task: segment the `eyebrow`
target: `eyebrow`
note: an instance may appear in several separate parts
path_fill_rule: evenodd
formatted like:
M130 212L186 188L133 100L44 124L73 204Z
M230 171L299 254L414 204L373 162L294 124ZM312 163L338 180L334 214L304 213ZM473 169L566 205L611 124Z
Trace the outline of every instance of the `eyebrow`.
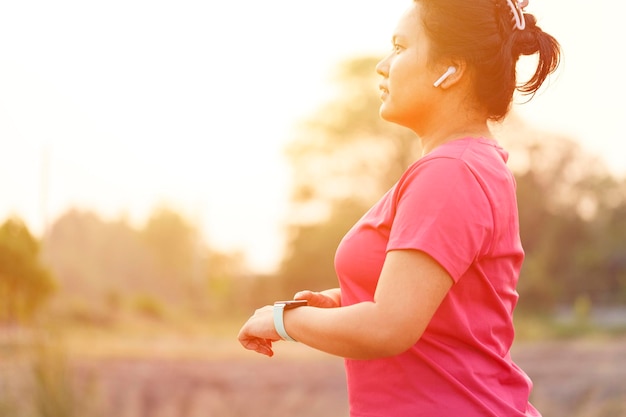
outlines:
M401 43L405 38L402 36L398 34L394 34L392 37L392 42L393 44L397 43Z

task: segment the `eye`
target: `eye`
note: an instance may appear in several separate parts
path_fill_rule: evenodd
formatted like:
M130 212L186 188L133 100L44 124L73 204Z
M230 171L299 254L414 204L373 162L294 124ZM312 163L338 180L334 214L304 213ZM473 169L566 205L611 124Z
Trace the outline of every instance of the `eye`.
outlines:
M394 43L392 47L392 51L397 54L397 53L401 52L401 51L403 48L400 44L396 43Z

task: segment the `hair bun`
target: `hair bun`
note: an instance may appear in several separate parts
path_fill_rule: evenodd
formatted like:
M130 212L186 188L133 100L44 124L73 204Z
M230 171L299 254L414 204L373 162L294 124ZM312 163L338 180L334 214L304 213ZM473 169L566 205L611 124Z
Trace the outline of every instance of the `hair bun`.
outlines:
M525 20L526 26L524 30L514 30L512 34L512 52L515 57L519 57L521 55L533 55L541 50L540 38L542 31L537 25L537 21L534 15L526 13L523 14Z

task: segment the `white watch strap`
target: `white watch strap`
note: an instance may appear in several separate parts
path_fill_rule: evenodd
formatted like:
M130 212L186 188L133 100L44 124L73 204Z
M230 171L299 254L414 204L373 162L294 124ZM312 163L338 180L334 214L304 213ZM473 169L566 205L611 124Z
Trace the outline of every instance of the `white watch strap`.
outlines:
M273 307L273 316L275 329L282 339L289 341L296 342L296 340L292 338L288 335L284 326L283 313L284 315L285 304L280 303L276 303Z

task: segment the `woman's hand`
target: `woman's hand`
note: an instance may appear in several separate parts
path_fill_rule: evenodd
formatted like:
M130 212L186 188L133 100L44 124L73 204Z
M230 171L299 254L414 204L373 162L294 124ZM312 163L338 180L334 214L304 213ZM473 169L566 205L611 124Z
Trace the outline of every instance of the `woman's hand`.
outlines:
M321 292L315 292L307 290L301 291L294 295L294 299L299 300L307 300L309 306L321 308L335 308L341 306L340 299L340 293L337 288L336 290L329 290Z
M273 314L273 306L269 305L258 309L255 312L242 327L237 338L244 348L255 351L270 357L273 356L272 343L281 339L275 329ZM309 306L321 308L333 308L341 306L341 293L339 288L316 292L307 290L296 293L293 299L307 300Z
M256 310L255 312L242 327L237 338L244 348L272 357L274 353L272 349L272 342L280 340L280 337L276 331L274 326L273 315L273 306L268 305Z

